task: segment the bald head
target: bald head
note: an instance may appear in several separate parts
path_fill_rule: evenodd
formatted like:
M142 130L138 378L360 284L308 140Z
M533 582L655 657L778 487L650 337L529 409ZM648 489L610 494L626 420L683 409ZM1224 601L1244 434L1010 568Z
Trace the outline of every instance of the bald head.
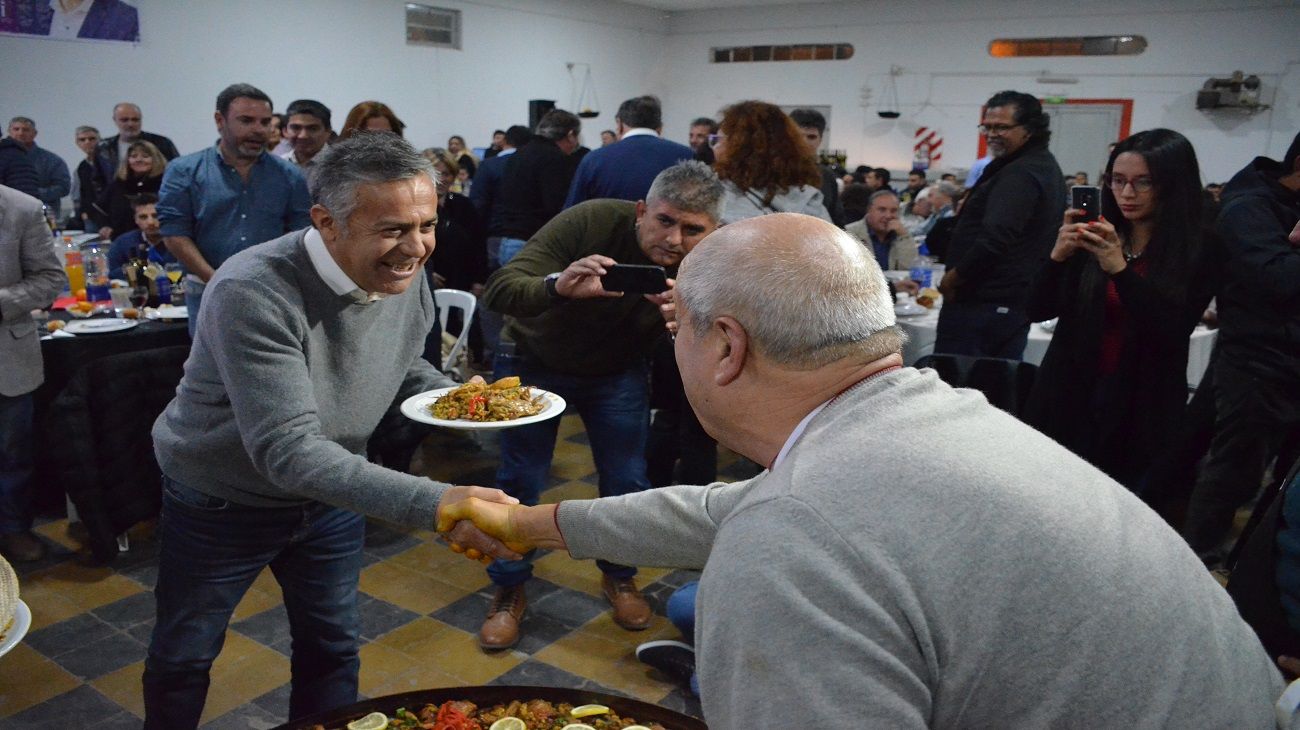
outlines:
M139 137L142 127L142 114L140 109L137 105L127 102L123 102L116 105L113 109L113 120L118 129L121 140L126 141L134 141Z
M678 305L683 325L692 327L702 337L718 317L731 316L744 327L759 354L780 366L796 369L813 369L844 358L875 360L901 350L902 338L894 327L895 318L885 279L873 257L853 237L826 221L800 214L782 213L743 220L726 226L711 234L682 262L676 285Z

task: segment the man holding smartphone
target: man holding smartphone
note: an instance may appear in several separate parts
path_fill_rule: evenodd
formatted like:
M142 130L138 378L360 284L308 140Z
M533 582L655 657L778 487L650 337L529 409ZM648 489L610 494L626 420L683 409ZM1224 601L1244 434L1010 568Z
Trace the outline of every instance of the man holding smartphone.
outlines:
M660 294L686 252L718 226L724 191L714 172L702 163L687 160L657 175L644 201L592 200L567 209L540 229L513 259L490 277L484 296L485 306L506 316L501 346L496 358L496 378L517 374L523 383L560 394L582 416L598 471L600 495L609 496L648 490L644 452L649 426L647 357L665 330L657 304L644 295ZM536 504L546 484L560 420L556 419L501 431L501 463L497 476L498 486L526 504ZM532 573L528 558L518 561L495 561L487 571L498 589L478 638L484 649L503 649L515 645L526 604L524 585ZM603 575L602 586L618 624L633 631L647 627L651 610L634 583L635 568L598 560ZM622 292L602 278L621 263L653 268L626 273Z

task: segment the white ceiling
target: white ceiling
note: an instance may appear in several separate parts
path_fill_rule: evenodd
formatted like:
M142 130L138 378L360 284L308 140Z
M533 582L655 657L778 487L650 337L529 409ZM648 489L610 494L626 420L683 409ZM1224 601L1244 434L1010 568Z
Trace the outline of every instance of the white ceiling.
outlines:
M687 11L750 6L795 5L825 3L829 0L622 0L630 4L666 11Z

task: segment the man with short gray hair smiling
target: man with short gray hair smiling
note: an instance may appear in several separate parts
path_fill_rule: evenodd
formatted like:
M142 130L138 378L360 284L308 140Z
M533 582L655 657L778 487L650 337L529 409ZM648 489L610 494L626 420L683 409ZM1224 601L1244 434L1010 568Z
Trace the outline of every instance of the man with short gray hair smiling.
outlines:
M164 475L156 622L143 679L147 728L194 728L201 717L210 667L219 652L232 611L263 568L270 566L283 591L292 637L290 716L296 718L356 701L359 634L357 591L366 514L407 526L430 527L439 508L467 495L506 500L498 490L448 485L370 464L364 455L367 442L387 410L411 395L454 383L421 358L425 336L437 316L423 266L433 252L437 204L433 169L408 143L389 133L359 135L332 147L315 163L311 225L229 257L209 282L201 320L177 395L154 425L155 452Z
M828 222L786 212L732 223L707 238L682 262L676 286L676 355L687 395L705 429L722 444L768 467L758 477L738 483L671 487L624 496L529 507L466 500L440 513L440 530L465 517L513 548L567 549L572 556L639 565L703 569L697 601L696 648L704 718L714 730L766 727L837 728L1274 727L1273 703L1285 685L1227 595L1178 535L1129 491L1058 444L989 404L977 391L952 389L930 371L902 367L899 335L883 275L867 250Z

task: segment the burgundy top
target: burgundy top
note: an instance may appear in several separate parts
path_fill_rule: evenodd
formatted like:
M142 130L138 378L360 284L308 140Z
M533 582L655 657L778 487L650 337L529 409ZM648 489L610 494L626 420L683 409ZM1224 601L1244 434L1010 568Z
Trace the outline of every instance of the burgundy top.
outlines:
M1104 375L1114 374L1118 369L1123 349L1124 327L1126 316L1114 279L1110 277L1107 282L1107 288L1104 306L1104 317L1099 357L1099 374ZM1138 276L1145 277L1147 270L1147 259L1139 258L1128 263L1128 267Z

